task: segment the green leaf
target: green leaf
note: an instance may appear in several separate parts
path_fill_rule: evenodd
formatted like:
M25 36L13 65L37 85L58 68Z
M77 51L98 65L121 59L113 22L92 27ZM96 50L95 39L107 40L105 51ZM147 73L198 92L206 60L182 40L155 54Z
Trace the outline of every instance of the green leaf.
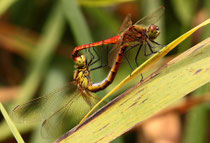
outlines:
M210 60L210 38L209 38L185 52L168 63L148 77L142 82L118 97L96 113L79 127L70 131L64 136L55 142L60 142L64 143L71 142L109 142L127 131L136 125L140 123L174 102L203 85L210 82L210 65L208 64Z
M121 3L126 2L130 2L135 0L78 0L78 2L80 5L91 6L108 6Z
M43 30L43 34L37 46L37 47L33 53L33 55L30 67L28 77L27 75L26 80L23 85L20 93L21 97L19 102L18 100L18 103L23 103L23 99L25 101L32 96L35 92L43 75L46 70L53 53L55 50L60 41L62 34L63 34L64 20L63 14L62 14L60 5L58 4L53 10L47 21Z
M205 139L207 139L208 135L206 128L207 127L209 122L208 119L208 111L205 105L200 105L195 108L194 108L187 114L186 123L186 129L184 138L183 143L201 143L206 142ZM193 135L193 139L192 137Z
M29 68L29 72L27 76L26 77L25 81L21 87L21 91L19 92L19 96L18 100L9 106L8 109L10 112L17 105L25 102L33 96L45 72L49 63L50 59L58 44L60 40L64 30L63 31L64 23L64 19L62 11L60 7L61 6L57 4L54 8L44 27L41 39L33 53L33 57L31 58L31 62ZM1 140L7 136L8 136L9 132L5 127L5 122L2 122L0 126L0 130L1 134L0 139ZM33 126L33 124L29 124L32 126L27 127L23 125L20 129L25 131Z
M117 33L119 30L120 24L121 24L118 20L113 14L108 11L105 10L101 8L93 7L87 7L86 6L85 11L88 15L89 17L93 18L94 21L99 25L100 25L100 29L103 29L104 27L106 33L101 34L101 36L96 38L100 38L101 38L108 33L111 34L109 33L115 34L119 34ZM98 39L100 40L102 39Z
M0 3L0 17L13 3L17 1L18 0L1 0Z
M76 1L74 0L61 0L62 7L65 15L72 30L74 34L75 38L76 41L78 45L81 45L86 44L92 42L92 40L91 35L86 22L84 17Z
M177 18L179 18L183 25L188 25L193 23L190 22L194 20L191 20L194 18L195 14L194 14L197 7L199 1L197 0L184 1L182 0L173 0L171 1L172 3L177 16ZM181 9L183 10L180 10Z

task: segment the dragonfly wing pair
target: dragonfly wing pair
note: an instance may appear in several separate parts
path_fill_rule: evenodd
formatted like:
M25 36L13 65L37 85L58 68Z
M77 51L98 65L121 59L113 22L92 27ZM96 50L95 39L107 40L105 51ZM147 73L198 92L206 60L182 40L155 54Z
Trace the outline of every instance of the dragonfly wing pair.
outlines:
M152 24L154 24L159 21L159 20L163 14L165 9L162 5L161 7L160 7L148 15L142 18L133 25L135 25L148 26Z
M76 111L71 111L76 109L77 108L81 108L86 102L86 106L91 106L88 110L97 103L100 99L94 94L87 91L88 92L86 97L80 95L82 94L82 93L74 83L68 83L62 87L55 90L49 93L38 98L34 99L27 103L20 105L19 105L13 110L12 115L13 119L17 122L24 123L32 122L41 121L43 122L41 128L41 134L43 138L48 138L57 137L61 135L65 131L66 127L65 121L69 121L69 116L71 119L71 115L76 115L72 113L78 112ZM82 97L86 100L79 100L80 97ZM76 104L80 104L77 107ZM85 101L82 103L80 102ZM71 107L74 106L74 108Z

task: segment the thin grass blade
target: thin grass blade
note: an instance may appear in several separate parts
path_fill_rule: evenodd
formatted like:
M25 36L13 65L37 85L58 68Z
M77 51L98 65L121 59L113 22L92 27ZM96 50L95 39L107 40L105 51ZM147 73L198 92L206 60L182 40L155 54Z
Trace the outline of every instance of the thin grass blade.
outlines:
M3 106L1 102L0 105L0 109L2 113L2 114L4 117L6 121L10 128L10 129L12 132L14 136L18 143L24 143L24 141L21 136L16 127L10 118L7 112Z

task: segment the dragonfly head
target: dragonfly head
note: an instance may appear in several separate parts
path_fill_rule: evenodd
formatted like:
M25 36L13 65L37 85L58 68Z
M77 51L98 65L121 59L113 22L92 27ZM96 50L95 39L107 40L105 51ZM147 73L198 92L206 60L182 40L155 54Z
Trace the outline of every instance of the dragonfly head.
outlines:
M155 39L159 36L160 32L159 27L153 24L151 24L148 28L147 33L149 37L150 40L154 40Z
M75 57L74 60L76 68L83 68L87 66L87 60L85 55L82 55Z

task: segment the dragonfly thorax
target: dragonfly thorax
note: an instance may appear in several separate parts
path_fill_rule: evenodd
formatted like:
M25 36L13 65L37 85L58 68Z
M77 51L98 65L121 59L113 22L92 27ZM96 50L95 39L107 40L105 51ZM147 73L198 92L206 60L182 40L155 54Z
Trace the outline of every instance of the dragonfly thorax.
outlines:
M75 71L74 78L76 83L79 88L86 89L89 84L90 84L90 71L89 70L84 68L85 69L78 69Z
M124 33L123 38L123 42L125 43L130 42L128 43L133 42L131 43L136 42L140 42L145 41L145 40L147 37L147 28L145 27L140 26L136 25L135 25L131 27Z
M87 60L85 55L81 55L74 58L74 59L76 71L75 70L74 78L79 88L83 88L86 89L90 82L90 72L88 68Z

